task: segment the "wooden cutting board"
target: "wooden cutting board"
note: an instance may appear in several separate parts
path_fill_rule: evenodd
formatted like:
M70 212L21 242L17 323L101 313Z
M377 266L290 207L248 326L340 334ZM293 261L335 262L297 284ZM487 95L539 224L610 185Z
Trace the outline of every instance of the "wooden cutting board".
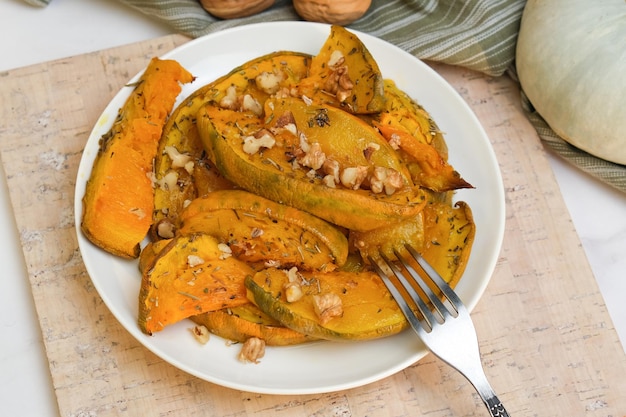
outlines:
M152 56L160 55L189 40L177 35L0 73L0 154L3 162L61 416L98 415L273 416L481 416L487 413L474 391L460 375L430 355L409 368L383 380L359 388L321 395L279 396L253 394L220 387L188 375L157 358L129 335L108 311L90 281L78 250L72 210L76 173L86 139L105 106L125 82L144 67ZM434 68L452 84L474 110L489 135L498 158L506 190L506 232L503 247L490 285L473 313L487 375L512 416L622 416L626 414L626 357L616 334L537 135L522 113L517 85L507 77L491 78L463 69L433 64Z

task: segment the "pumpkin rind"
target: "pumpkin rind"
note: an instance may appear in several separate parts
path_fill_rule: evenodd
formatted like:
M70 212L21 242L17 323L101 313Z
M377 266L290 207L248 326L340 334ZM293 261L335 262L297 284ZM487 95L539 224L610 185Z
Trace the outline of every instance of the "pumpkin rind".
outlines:
M228 340L243 343L249 338L254 337L264 340L267 346L286 346L309 342L316 339L283 326L278 322L264 313L253 304L249 303L235 308L203 313L189 318L198 325L204 325L212 333Z

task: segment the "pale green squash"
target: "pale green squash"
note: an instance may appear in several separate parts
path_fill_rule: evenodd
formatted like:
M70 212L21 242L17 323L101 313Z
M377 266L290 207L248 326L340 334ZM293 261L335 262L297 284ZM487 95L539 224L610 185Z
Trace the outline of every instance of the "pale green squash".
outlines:
M523 13L516 54L516 65L521 87L536 110L559 136L571 144L597 157L621 164L626 164L626 0L529 0Z

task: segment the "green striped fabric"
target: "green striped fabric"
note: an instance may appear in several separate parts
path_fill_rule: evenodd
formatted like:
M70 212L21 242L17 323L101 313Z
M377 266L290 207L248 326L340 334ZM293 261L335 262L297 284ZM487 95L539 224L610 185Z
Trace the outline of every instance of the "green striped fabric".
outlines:
M373 35L396 45L418 57L466 67L494 76L503 74L514 59L517 34L525 0L413 0L374 0L367 14L348 27ZM242 24L271 21L300 20L289 0L278 0L272 7L257 15L239 19L219 20L206 13L197 0L120 0L132 7L161 21L165 21L179 32L192 37L196 37Z
M50 2L50 0L22 0L26 3L35 6L42 7L48 5Z
M528 99L522 91L522 106L532 124L535 128L544 145L564 159L575 166L594 177L608 184L621 191L626 192L626 166L614 163L594 156L570 144L557 135L549 126L545 120L537 113Z
M525 0L373 0L369 11L360 19L347 27L376 36L400 47L418 58L462 66L492 76L499 76L506 73L515 78L514 60L516 43ZM158 21L167 23L177 32L193 37L197 37L239 25L271 21L301 20L295 11L290 0L277 0L272 7L256 15L240 19L222 20L213 17L204 10L198 0L118 0ZM521 99L527 115L545 145L564 158L588 173L625 192L626 188L626 167L605 161L573 147L556 135L522 95ZM23 0L31 4L44 6L51 0Z

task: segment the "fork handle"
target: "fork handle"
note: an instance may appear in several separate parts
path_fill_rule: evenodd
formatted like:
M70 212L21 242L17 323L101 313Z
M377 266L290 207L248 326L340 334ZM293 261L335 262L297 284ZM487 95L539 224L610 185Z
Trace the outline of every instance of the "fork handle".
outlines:
M489 383L481 367L477 367L473 368L471 367L466 369L463 373L472 384L488 409L491 417L510 417L504 406Z
M494 417L510 417L503 405L495 394L487 398L482 397L488 409L491 416Z

